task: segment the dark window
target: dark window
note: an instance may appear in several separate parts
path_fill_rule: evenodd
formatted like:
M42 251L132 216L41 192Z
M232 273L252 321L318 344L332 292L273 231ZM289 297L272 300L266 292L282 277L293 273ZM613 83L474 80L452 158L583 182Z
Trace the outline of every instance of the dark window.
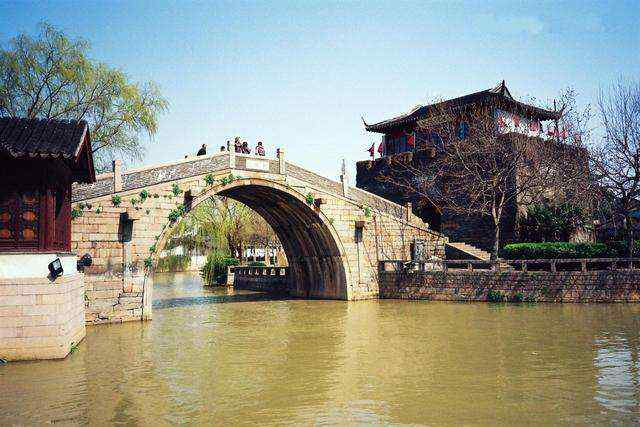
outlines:
M460 122L458 131L458 135L459 139L466 139L469 133L469 127L468 123L464 122Z
M39 241L40 215L40 199L38 191L34 190L28 191L14 191L5 193L0 196L0 247L9 249L32 248L37 248Z
M401 153L408 151L412 151L413 147L408 143L408 136L404 135L393 137L387 135L385 138L385 155L391 155Z

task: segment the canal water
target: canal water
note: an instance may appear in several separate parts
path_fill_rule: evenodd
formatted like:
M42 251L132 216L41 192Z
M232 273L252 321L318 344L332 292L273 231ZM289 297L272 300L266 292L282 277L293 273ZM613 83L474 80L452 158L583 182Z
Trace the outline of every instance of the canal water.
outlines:
M272 299L263 294L204 290L196 274L165 274L156 276L154 321L92 327L77 351L64 361L10 363L0 367L0 425L75 424L169 425L178 423L220 425L404 425L587 424L640 424L640 305L527 305L390 301L367 301L355 302Z

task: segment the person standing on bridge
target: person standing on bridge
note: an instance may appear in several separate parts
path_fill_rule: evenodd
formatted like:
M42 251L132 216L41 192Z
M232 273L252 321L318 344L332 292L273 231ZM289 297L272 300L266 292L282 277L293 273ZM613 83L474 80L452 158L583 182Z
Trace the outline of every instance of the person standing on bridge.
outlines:
M242 152L245 154L251 154L251 151L248 145L247 141L244 141L242 145Z
M257 145L255 149L255 154L259 156L265 156L265 150L261 141L258 141Z
M202 144L202 147L198 150L197 155L197 156L201 156L206 155L206 144Z
M242 153L242 145L239 137L236 137L234 141L234 147L235 153Z

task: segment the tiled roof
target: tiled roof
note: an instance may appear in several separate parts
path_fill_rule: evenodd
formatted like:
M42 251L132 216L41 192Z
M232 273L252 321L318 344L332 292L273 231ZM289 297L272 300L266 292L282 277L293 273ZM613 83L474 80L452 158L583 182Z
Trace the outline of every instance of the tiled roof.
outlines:
M427 116L438 109L453 107L461 107L479 102L490 100L503 104L508 107L515 110L520 111L538 120L547 120L558 118L559 113L529 105L515 100L509 91L504 80L495 87L456 98L428 105L415 107L409 112L399 116L373 124L367 124L365 121L365 129L369 131L378 132L384 132L394 127L416 122L418 120Z
M10 156L16 158L26 157L61 158L72 160L76 160L88 129L87 121L75 121L0 117L0 152L4 152Z

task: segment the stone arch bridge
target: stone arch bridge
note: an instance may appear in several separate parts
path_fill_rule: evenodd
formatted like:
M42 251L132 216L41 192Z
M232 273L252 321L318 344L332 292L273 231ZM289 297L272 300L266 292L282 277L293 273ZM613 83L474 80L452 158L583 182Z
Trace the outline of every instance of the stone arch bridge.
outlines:
M419 238L432 254L443 255L446 238L429 230L427 225L411 213L410 206L401 206L356 188L349 188L344 170L340 183L330 180L285 161L283 151L278 159L222 152L213 155L188 158L172 163L123 171L118 161L114 162L113 173L98 175L96 183L74 186L73 193L72 249L80 255L88 252L93 258L93 265L85 269L86 297L86 319L88 323L115 322L151 318L152 284L148 273L155 258L162 250L171 228L196 205L214 195L226 196L245 204L265 218L280 239L289 262L289 292L298 297L352 300L378 297L377 270L378 260L409 259L411 244Z

